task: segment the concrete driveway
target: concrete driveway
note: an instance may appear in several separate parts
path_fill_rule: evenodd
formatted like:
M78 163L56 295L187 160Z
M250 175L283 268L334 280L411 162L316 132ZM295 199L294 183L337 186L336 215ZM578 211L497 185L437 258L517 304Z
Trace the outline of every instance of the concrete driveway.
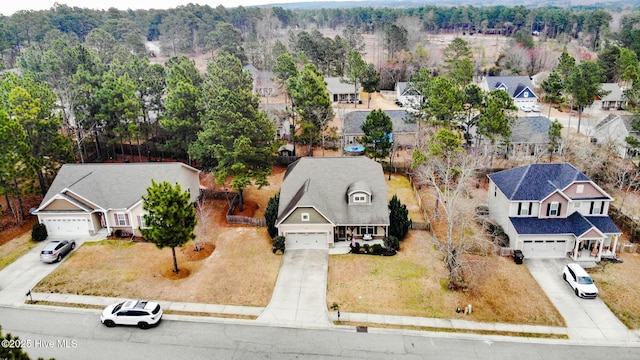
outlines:
M562 279L562 270L564 265L571 262L567 259L526 259L525 263L533 276L564 318L567 325L568 334L571 339L586 345L596 342L602 343L605 338L605 342L618 343L634 342L638 341L637 336L631 331L614 315L600 298L592 299L582 299L576 296L568 283Z
M68 237L64 238L48 237L47 240L43 241L37 245L27 253L0 271L0 304L15 306L20 306L27 299L26 294L29 291L41 280L58 267L60 263L54 263L48 264L40 261L40 252L48 242L52 240L73 239L76 243L76 248L70 253L66 255L62 263L86 241L96 239Z
M283 261L272 297L269 304L257 320L271 325L301 327L325 327L331 324L326 304L326 296L328 265L328 250L286 250L283 256Z

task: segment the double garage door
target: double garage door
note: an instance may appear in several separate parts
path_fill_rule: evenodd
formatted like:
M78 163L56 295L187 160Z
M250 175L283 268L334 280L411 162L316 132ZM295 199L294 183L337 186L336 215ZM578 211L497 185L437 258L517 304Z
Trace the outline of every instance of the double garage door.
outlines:
M566 256L567 248L567 240L524 240L522 251L526 259L527 258L562 258Z
M84 218L52 218L48 219L44 219L44 223L46 227L48 235L55 236L76 235L88 235L89 231L89 224L88 219Z
M287 250L304 249L328 249L327 234L326 232L318 232L316 233L287 233L285 236L285 245Z

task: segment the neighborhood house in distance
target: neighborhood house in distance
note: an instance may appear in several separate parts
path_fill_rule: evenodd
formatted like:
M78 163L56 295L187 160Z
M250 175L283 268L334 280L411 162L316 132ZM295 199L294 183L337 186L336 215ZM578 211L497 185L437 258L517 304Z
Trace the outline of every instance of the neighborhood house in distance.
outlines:
M384 237L388 233L389 217L386 183L382 165L366 157L329 157L323 158L303 157L290 165L286 172L281 188L277 221L278 235L286 236L286 249L327 249L334 246L335 242L366 237L377 239Z
M533 85L530 78L527 76L487 76L482 81L480 85L481 89L488 91L499 89L506 91L513 100L515 106L522 110L526 109L530 109L539 102L536 94L535 94Z
M167 163L105 164L66 164L61 167L56 177L40 205L33 213L38 216L39 223L45 224L49 236L89 236L105 230L109 235L118 230L137 236L141 235L139 229L145 227L143 219L144 212L142 196L146 195L147 188L151 186L153 180L157 182L167 181L172 184L179 183L183 191L189 191L191 195L191 202L196 202L200 195L199 170L179 162Z
M598 261L604 257L615 257L615 249L621 233L608 215L609 203L613 200L607 193L571 164L533 164L503 171L488 175L490 182L488 197L490 217L502 226L509 239L509 247L515 250L521 250L527 258L561 258L569 256L576 261Z

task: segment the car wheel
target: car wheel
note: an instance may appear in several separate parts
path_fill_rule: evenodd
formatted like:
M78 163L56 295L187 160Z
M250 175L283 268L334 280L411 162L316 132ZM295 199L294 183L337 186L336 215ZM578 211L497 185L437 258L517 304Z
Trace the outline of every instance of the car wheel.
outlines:
M580 297L578 289L574 289L576 290L574 291L576 296Z
M140 322L139 324L138 322L138 327L141 329L146 329L150 328L150 325L148 323L144 322Z
M74 243L76 242L72 242L71 244L71 248L72 250L75 249L76 244Z
M56 259L57 262L60 262L62 259L62 255L58 255Z
M105 326L110 327L114 327L115 325L115 323L111 320L105 320L104 323Z

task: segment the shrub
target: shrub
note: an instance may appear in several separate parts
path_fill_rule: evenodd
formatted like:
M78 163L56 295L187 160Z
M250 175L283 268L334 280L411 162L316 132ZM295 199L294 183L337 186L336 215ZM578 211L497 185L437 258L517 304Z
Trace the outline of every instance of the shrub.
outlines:
M279 194L276 194L275 196L269 199L264 215L265 220L267 229L269 234L273 239L277 234L277 229L275 225L277 219L279 203Z
M364 244L362 247L365 253L369 253L370 249L370 245L368 244Z
M32 240L37 241L42 241L46 239L48 235L47 230L45 225L40 223L37 223L33 225L32 230Z
M273 250L272 248L272 250L274 254L279 253L277 252L284 253L286 240L284 236L277 236L272 239Z
M388 236L383 238L384 246L386 249L398 251L399 250L400 244L398 238L394 236Z
M383 253L384 249L382 245L380 244L374 244L371 248L371 252L372 254L379 255Z
M356 254L360 253L360 244L356 242L354 246L349 245L351 246L351 251L352 253L356 253Z
M406 205L402 204L395 194L389 202L390 218L390 224L389 231L390 235L398 238L398 240L403 240L407 234L411 226L411 221L409 218L409 212Z
M121 229L117 229L116 231L115 229L114 235L117 237L122 237L122 235L123 231Z

